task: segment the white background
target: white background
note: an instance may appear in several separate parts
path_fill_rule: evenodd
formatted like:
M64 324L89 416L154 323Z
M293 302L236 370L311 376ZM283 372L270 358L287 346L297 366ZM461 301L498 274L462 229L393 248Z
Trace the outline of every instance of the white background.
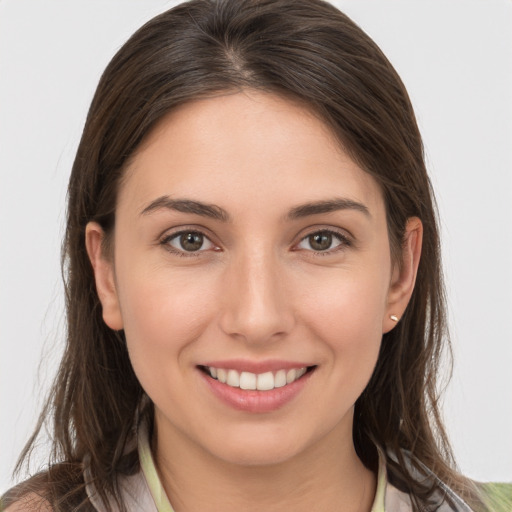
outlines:
M452 330L456 359L455 374L446 394L445 417L461 470L479 480L512 480L512 198L512 2L508 0L452 0L438 3L431 0L347 0L335 2L379 43L403 79L412 97L425 143L429 167L439 201ZM31 429L60 356L64 321L59 261L67 180L87 110L101 72L114 53L135 29L148 19L174 3L161 0L70 0L0 0L0 453L0 493L11 485L10 470Z

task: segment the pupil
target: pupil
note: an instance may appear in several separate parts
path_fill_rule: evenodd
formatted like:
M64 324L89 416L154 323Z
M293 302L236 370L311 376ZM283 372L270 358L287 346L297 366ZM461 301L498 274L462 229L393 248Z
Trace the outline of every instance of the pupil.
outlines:
M319 251L323 251L329 249L331 245L332 241L332 235L328 233L318 233L310 237L310 241L311 247L315 250Z
M203 235L196 233L188 233L181 235L180 240L181 245L185 250L190 251L197 251L202 247L203 243Z

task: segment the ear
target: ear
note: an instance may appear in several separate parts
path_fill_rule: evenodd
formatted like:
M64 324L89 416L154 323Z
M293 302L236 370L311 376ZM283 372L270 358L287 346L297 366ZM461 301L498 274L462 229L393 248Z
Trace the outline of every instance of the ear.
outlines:
M422 249L423 226L419 218L415 217L410 217L407 222L404 241L402 247L402 262L394 264L390 286L388 293L386 313L383 320L383 333L389 332L398 323L390 317L394 316L399 320L404 313L413 292Z
M94 273L97 293L102 306L102 314L105 322L112 330L119 330L123 329L123 324L116 286L114 269L113 258L108 255L104 254L104 243L105 233L99 224L95 222L89 222L86 227L85 238L86 248Z

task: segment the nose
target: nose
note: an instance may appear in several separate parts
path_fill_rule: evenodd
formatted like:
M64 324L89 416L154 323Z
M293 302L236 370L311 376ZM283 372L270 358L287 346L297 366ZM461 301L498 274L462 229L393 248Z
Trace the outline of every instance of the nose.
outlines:
M292 299L287 288L286 277L275 255L257 251L239 257L230 265L225 276L225 292L220 321L221 329L227 334L250 344L259 344L277 340L287 335L292 329L295 321L292 306Z

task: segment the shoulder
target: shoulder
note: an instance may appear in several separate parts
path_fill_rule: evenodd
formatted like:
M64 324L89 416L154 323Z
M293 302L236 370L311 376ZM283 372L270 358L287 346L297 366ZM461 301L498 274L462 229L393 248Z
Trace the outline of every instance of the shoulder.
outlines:
M510 512L512 509L512 483L486 483L479 485L483 500L488 510L495 512Z
M40 472L21 482L11 488L0 497L0 511L5 512L51 512L52 508L47 498L47 489L46 482L48 478L47 472Z
M52 504L56 501L62 503L62 509L67 510L75 509L75 503L79 503L83 502L83 493L79 492L83 487L75 476L74 472L67 469L65 465L61 464L57 464L49 469L38 473L19 483L7 491L4 495L0 497L0 511L5 512L51 512L55 509Z
M52 508L47 500L34 492L31 492L21 497L12 499L3 497L1 510L4 512L52 512ZM3 508L5 502L6 508Z

